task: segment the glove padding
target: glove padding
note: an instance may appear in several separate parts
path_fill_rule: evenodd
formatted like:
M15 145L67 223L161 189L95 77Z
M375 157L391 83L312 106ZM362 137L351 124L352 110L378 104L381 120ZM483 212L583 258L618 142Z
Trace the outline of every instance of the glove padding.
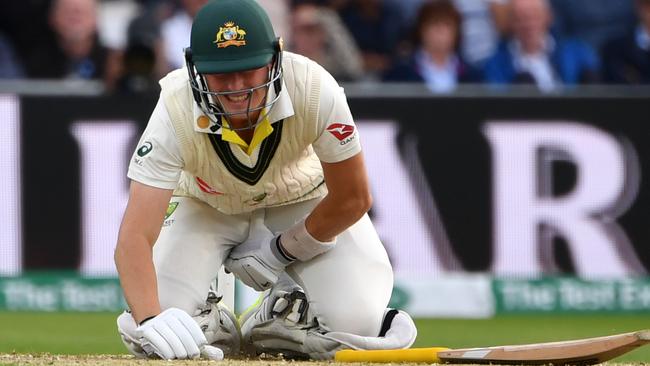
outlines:
M250 226L248 239L244 242L236 246L230 253L224 264L226 270L233 273L245 284L258 291L262 291L267 289L277 282L278 277L293 260L281 252L280 245L280 236L276 237L273 234L264 224L264 212L261 210L254 213Z
M311 312L306 298L303 292L295 290L291 292L278 291L274 289L275 294L267 295L255 314L245 319L242 325L242 335L245 342L249 343L257 353L275 354L280 353L289 358L322 360L333 359L337 351L346 349L369 350L403 349L411 346L417 335L417 330L413 321L407 313L392 309L385 310L381 333L376 337L362 336L344 332L331 331L318 323L315 317Z
M201 351L207 343L206 338L196 321L185 312L177 308L169 308L153 318L138 327L136 331L140 339L141 346L145 353L150 357L157 356L163 359L189 359L197 358L201 355Z
M222 350L224 355L231 356L236 356L240 354L241 336L237 319L234 313L224 305L214 291L210 290L209 294L205 305L198 309L197 313L193 318L202 330L206 338L209 345L214 346Z

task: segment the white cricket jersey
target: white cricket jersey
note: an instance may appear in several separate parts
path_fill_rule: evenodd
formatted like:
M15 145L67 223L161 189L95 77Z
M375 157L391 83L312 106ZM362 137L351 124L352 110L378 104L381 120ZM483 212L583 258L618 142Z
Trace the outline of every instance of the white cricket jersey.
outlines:
M149 186L175 190L174 195L194 197L207 203L224 213L233 214L252 211L258 208L284 205L323 196L327 191L320 162L334 163L348 159L361 151L359 137L344 92L331 75L316 63L300 55L283 52L283 86L278 100L267 115L274 131L248 156L239 145L221 140L221 130L211 123L200 127L198 121L204 114L193 99L186 69L173 71L161 80L161 96L129 164L128 177Z

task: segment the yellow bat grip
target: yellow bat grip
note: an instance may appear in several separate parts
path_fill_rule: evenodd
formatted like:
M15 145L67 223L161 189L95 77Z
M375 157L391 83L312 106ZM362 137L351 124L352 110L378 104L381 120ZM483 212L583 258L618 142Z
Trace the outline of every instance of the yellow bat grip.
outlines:
M431 347L429 348L417 348L394 350L344 350L336 352L335 357L335 361L340 362L357 362L380 363L397 363L401 362L426 363L440 363L437 352L449 350L449 348L443 347Z

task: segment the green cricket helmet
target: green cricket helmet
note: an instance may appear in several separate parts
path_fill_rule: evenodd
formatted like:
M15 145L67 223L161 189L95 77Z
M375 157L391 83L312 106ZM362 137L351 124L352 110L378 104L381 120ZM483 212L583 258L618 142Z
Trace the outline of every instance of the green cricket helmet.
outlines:
M202 7L193 20L189 48L185 49L185 56L190 83L195 100L203 112L213 120L220 128L223 124L223 118L235 115L248 115L248 125L240 129L247 129L255 126L259 121L251 121L251 113L266 108L267 113L279 98L282 84L281 80L282 74L281 60L282 50L282 40L276 36L266 12L253 0L211 0ZM236 72L261 68L266 65L271 65L266 83L246 89L222 91L210 91L203 74L224 73ZM248 107L244 110L226 111L219 99L230 94L241 94L248 93ZM272 100L265 99L259 106L252 106L253 92L263 88L268 90L271 86L275 89Z

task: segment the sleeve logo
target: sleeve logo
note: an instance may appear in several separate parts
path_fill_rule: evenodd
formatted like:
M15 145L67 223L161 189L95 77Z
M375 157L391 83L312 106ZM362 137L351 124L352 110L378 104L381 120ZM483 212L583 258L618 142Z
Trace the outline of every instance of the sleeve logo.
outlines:
M146 140L142 146L138 148L137 153L138 156L143 157L149 153L153 148L153 146L151 142L147 141Z
M355 130L354 126L340 123L333 123L327 127L327 131L328 131L340 141L344 141L348 137L353 134Z

